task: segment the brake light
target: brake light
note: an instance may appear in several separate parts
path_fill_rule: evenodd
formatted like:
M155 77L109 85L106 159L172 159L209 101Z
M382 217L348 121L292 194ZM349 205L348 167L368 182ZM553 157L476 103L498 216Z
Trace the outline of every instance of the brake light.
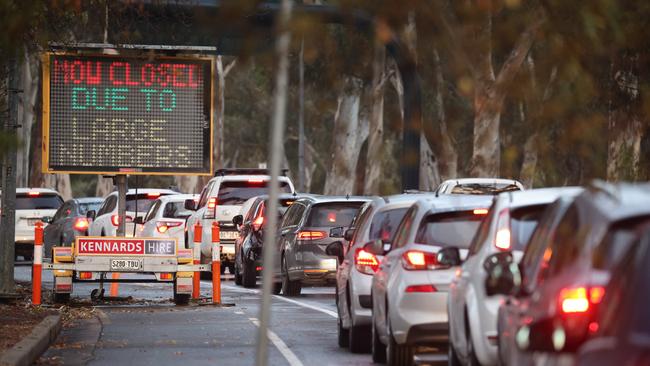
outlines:
M377 272L379 265L379 261L375 255L362 249L363 248L358 248L355 253L354 261L356 269L361 273L371 275Z
M253 221L252 225L255 231L259 231L264 222L264 217L260 215Z
M217 198L213 197L208 200L206 210L203 217L205 219L214 219L216 216Z
M325 232L319 231L300 231L298 234L298 240L316 240L325 238L326 234Z
M579 288L575 288L563 289L560 293L560 297L561 309L563 313L586 313L589 309L589 301L587 295L587 290L584 286Z
M487 215L488 213L488 209L482 208L484 209L474 209L473 212L474 215Z
M158 192L149 192L151 193L147 193L147 198L152 199L160 197L161 194Z
M182 223L180 222L170 222L162 221L156 223L156 229L159 233L163 234L169 230L169 228L174 227L178 227L182 225Z
M410 250L406 252L402 255L402 264L404 269L409 270L422 270L435 269L438 263L435 253L430 253L419 251Z
M336 221L336 214L334 213L328 213L327 218L328 222L333 223L337 222Z
M262 178L250 178L249 180L248 178L248 183L263 183L265 180Z
M408 286L405 290L406 293L432 293L437 291L437 290L434 285L429 284L427 285L416 285Z
M214 198L210 198L207 204L207 208L210 209L215 209L217 205L217 198L213 197Z
M601 286L595 286L597 287L592 287L589 292L589 297L591 305L592 304L599 304L602 300L602 299L605 294L605 288Z
M39 196L40 194L40 192L36 191L30 191L29 193L28 191L28 196Z
M120 219L119 215L115 214L111 216L111 222L113 225L114 226L119 226L120 220ZM128 223L133 221L133 219L132 217L127 215L126 218L126 222Z
M73 226L74 229L81 232L85 232L88 228L89 226L89 222L87 218L83 217L79 217L75 219Z
M497 225L497 232L495 238L494 244L496 248L503 251L507 251L511 249L511 238L510 217L508 209L504 209L499 215Z

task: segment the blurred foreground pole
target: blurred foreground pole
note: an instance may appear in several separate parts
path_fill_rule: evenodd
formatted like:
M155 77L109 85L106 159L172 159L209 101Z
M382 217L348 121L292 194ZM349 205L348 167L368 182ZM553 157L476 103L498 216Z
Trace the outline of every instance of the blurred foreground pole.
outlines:
M0 297L15 295L14 268L15 246L15 211L16 189L16 166L17 162L16 147L10 147L2 158L2 168L0 186L2 192L0 208ZM2 133L11 140L16 141L18 95L18 60L14 57L10 62L8 70L7 93L9 112L8 118L0 125Z
M279 14L278 31L276 39L276 53L278 61L271 132L271 140L269 146L271 180L270 185L268 213L268 221L264 233L263 262L263 285L262 302L260 310L256 357L256 366L266 366L268 362L268 329L270 322L271 288L273 284L273 267L276 245L278 210L279 182L280 167L283 144L282 145L284 131L287 99L288 73L289 63L288 57L290 42L290 32L288 28L291 15L291 0L282 0L281 9Z
M305 183L306 185L305 166L305 142L304 119L304 37L301 42L301 46L299 54L299 109L298 122L299 126L298 141L298 190L301 192L306 192Z

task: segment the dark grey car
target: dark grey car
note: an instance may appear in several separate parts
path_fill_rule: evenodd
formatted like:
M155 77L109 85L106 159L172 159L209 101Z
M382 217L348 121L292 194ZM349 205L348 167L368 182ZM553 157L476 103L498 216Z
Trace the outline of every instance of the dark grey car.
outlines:
M46 257L50 257L50 253L53 246L70 246L75 240L77 236L85 236L91 219L85 217L89 211L97 211L103 202L103 198L93 197L87 197L68 200L57 210L53 217L49 218L45 218L49 223L44 229L44 253Z
M327 255L325 251L327 246L336 241L342 241L345 232L360 208L370 198L364 197L347 197L319 196L301 198L293 203L284 215L279 231L278 248L279 252L275 260L275 266L276 278L282 280L281 288L284 295L289 296L299 296L303 284L323 284L336 282L337 258ZM275 293L279 292L280 284L276 284Z

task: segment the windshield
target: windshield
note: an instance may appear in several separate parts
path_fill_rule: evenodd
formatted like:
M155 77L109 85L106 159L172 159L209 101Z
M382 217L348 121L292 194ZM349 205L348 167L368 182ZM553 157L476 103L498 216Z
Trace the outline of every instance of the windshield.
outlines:
M151 206L160 196L164 196L169 194L154 194L156 195L148 194L139 194L137 195L133 194L131 195L127 195L126 200L126 211L131 212L136 212L136 201L137 203L137 212L144 214L148 212Z
M369 233L369 240L372 241L380 239L384 242L392 242L395 233L398 226L409 207L405 207L396 209L381 211L374 216L371 223Z
M479 226L482 220L486 216L473 214L473 211L463 211L457 212L432 214L425 217L421 223L416 234L415 243L420 244L438 246L443 248L452 246L464 249L469 248L471 241Z
M79 205L79 210L81 215L85 215L87 212L92 210L96 212L98 211L102 204L102 200L97 202L81 203Z
M452 190L451 194L483 195L496 195L503 192L515 191L519 191L520 189L517 185L513 184L499 183L487 183L483 184L475 183L470 184L462 184L455 186Z
M326 203L314 205L311 209L306 226L311 227L349 227L352 221L363 202L350 202L348 203Z
M523 251L526 247L545 209L549 205L537 205L516 209L510 212L511 218L510 222L511 224L511 233L513 241L512 244L513 249Z
M16 210L23 210L52 209L56 210L63 204L63 200L58 195L52 194L43 194L41 193L37 195L21 194L16 194Z
M188 217L192 214L192 211L185 209L184 205L184 201L182 202L171 202L167 203L164 209L163 213L163 217L168 218L179 218L184 219Z
M268 194L267 182L239 182L225 181L219 186L218 199L218 205L241 205L249 199L254 197ZM280 182L280 193L291 193L291 188L287 182Z

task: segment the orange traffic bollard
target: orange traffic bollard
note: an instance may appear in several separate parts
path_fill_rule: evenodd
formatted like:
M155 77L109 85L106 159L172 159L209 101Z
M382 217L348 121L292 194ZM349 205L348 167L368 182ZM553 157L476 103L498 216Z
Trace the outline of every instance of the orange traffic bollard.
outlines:
M193 252L194 262L193 260L194 265L199 265L200 263L201 246L202 240L202 227L199 221L194 228L194 245ZM193 278L193 287L192 298L197 300L200 296L200 271L195 271Z
M213 222L212 227L212 298L213 304L221 304L221 284L220 269L221 265L220 260L220 228L218 222Z
M32 283L32 305L41 305L41 294L42 272L43 243L43 222L38 221L35 228L34 247L33 260Z
M110 286L110 296L113 297L118 297L119 283L116 282L112 282ZM120 273L112 273L111 278L114 280L116 280L120 278Z

